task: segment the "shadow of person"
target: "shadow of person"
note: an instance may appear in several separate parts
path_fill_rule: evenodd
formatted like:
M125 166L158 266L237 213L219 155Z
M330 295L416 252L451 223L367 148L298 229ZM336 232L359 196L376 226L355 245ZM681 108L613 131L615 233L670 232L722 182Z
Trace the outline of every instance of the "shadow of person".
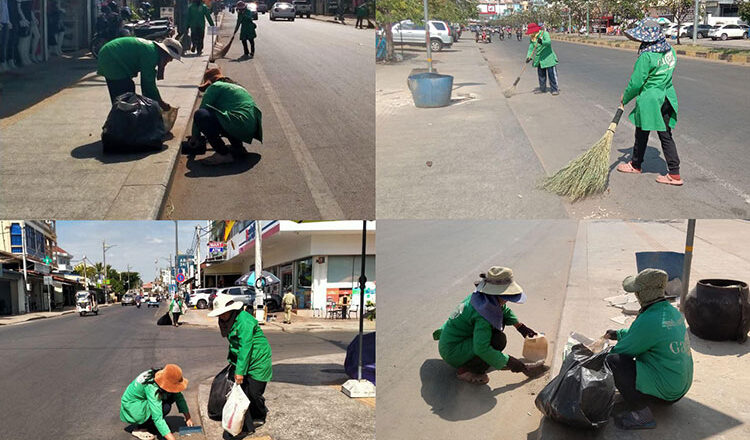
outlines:
M748 354L750 351L750 344L747 343L741 344L735 341L711 341L702 339L691 332L688 332L690 339L691 348L695 351L704 354L712 356L732 356L741 357Z
M162 145L160 149L145 150L127 154L104 154L101 139L87 144L76 147L71 151L71 157L78 159L96 159L102 163L108 164L134 161L142 159L152 154L158 153L167 149L166 145Z
M217 166L209 166L202 163L202 159L197 161L194 156L188 156L186 167L189 171L184 175L191 178L212 177L217 177L241 174L251 169L259 163L262 157L259 153L249 153L230 163Z
M421 394L424 401L432 407L432 412L445 420L452 421L470 420L480 416L492 410L497 404L496 396L511 391L528 383L531 379L527 378L520 382L508 384L494 390L488 385L477 385L459 381L456 377L456 370L441 359L427 359L420 368L421 388Z

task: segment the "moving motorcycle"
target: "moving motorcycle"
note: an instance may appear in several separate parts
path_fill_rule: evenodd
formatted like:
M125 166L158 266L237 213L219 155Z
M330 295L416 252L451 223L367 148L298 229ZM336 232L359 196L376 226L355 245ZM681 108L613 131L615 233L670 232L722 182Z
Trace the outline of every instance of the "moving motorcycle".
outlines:
M475 42L491 43L491 33L487 31L489 30L486 28L482 28L481 30L477 30L477 31L475 35Z
M88 313L93 313L97 316L99 310L95 294L89 291L78 291L76 294L76 309L80 316L84 316Z

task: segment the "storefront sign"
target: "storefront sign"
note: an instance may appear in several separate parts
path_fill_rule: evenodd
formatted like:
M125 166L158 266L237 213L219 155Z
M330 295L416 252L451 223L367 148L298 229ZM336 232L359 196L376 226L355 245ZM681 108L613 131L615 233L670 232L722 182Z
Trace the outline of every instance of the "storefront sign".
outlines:
M719 7L719 2L717 1L706 1L705 3L705 7L708 8L715 8Z
M43 264L39 263L34 263L34 271L37 272L45 274L49 274L50 272L50 266L48 265Z
M216 254L224 252L224 251L226 247L226 243L224 242L218 242L214 241L208 243L208 249L210 254Z

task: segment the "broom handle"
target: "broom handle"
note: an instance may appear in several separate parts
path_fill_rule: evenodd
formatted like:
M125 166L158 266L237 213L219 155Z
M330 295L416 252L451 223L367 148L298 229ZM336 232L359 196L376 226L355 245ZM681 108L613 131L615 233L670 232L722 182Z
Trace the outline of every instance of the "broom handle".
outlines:
M624 111L624 106L622 103L618 108L608 128L608 131L615 132L615 130Z
M524 63L524 65L521 72L513 84L514 88L517 85L520 80L520 79L529 63ZM532 55L531 57L533 60L537 46L537 42L535 42L534 45L534 47L532 51Z

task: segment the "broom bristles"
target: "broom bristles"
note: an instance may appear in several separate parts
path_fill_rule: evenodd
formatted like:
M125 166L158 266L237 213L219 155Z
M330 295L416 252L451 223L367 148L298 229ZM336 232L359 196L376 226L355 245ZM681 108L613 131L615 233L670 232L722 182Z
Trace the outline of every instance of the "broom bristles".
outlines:
M614 133L608 129L605 134L587 151L569 163L555 174L545 179L540 186L544 189L561 196L568 197L572 202L590 195L601 193L606 189L609 172L609 163L610 149Z

